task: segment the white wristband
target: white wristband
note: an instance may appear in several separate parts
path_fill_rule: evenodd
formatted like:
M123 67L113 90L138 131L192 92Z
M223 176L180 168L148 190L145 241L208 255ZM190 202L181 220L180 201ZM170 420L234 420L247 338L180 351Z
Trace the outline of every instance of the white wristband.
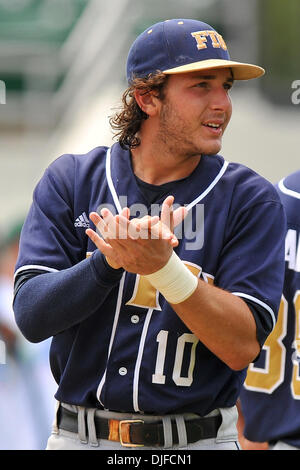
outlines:
M198 283L198 279L184 264L174 251L173 251L172 255L164 267L153 273L145 276L149 281L165 298L170 304L178 304L190 297L197 287Z

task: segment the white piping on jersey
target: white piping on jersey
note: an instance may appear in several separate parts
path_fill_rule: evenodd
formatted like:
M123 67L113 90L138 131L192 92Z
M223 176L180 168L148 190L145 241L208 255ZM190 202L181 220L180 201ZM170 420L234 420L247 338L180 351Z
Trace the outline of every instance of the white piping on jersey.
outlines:
M212 182L206 189L203 193L202 193L193 201L189 204L186 207L188 211L200 201L209 193L218 182L225 172L228 166L229 162L225 160L223 165L221 169L218 174Z
M115 335L121 307L122 302L122 298L124 286L125 278L125 273L123 273L120 283L119 288L117 302L112 330L109 346L107 359L107 363L108 363ZM106 378L107 366L97 389L97 391L96 396L97 396L100 403L101 403L103 407L104 405L101 401L100 397L102 390Z
M273 311L267 304L256 298L250 295L238 292L232 292L232 294L237 296L246 298L253 301L254 302L265 308L270 314L272 319L273 324L273 328L272 329L274 328L276 323L276 319Z
M122 210L112 179L111 174L111 149L109 148L106 155L106 175L108 183L109 188L118 211L120 213ZM189 210L207 195L213 188L218 182L225 172L228 166L229 162L225 160L221 169L218 174L212 182L206 189L203 193L202 193L193 201L187 205L187 210Z
M276 321L274 313L272 309L266 304L260 300L248 294L243 293L239 292L231 292L232 294L237 296L246 298L253 301L254 302L265 308L270 314L272 319L273 326L272 328L273 330L276 322ZM205 282L209 282L207 278L212 278L210 279L214 280L214 276L210 274L206 273L202 271L202 275Z
M48 272L56 272L59 270L52 268L39 265L25 265L17 269L14 275L14 279L15 279L17 275L21 272L25 270L31 269L35 269L44 270Z
M107 360L107 365L108 363L112 347L114 340L120 312L122 303L122 298L125 280L126 273L124 272L120 281L118 295L113 325L110 340L108 353ZM114 187L111 175L111 152L109 147L106 154L106 176L109 188L113 198L116 207L119 213L122 211L117 194ZM100 403L105 406L101 401L100 397L106 378L107 366L97 389L96 395Z
M109 188L113 198L113 200L119 213L121 213L122 209L112 180L111 171L111 150L110 147L107 151L106 156L106 175Z
M199 278L201 274L203 278L206 283L208 283L208 281L209 283L208 278L212 279L213 282L214 280L214 276L208 273L201 271L201 273L199 273Z
M138 400L138 391L139 377L141 362L142 360L145 343L147 333L151 318L152 317L153 309L149 309L146 315L139 346L138 354L134 372L133 389L133 405L135 412L139 412L143 411L139 409Z
M286 178L283 178L278 184L278 186L282 193L283 193L292 197L297 198L295 199L300 199L300 193L293 190L288 189L284 184L284 179Z
M107 363L108 363L112 347L114 340L121 307L122 302L122 298L126 273L124 272L120 281L118 295L113 325L110 340L107 359ZM119 202L113 183L111 175L111 152L109 147L106 154L106 176L109 188L113 198L113 200L119 213L120 213L122 209ZM106 368L97 389L96 395L98 399L102 406L105 406L101 401L100 397L106 379L107 367Z

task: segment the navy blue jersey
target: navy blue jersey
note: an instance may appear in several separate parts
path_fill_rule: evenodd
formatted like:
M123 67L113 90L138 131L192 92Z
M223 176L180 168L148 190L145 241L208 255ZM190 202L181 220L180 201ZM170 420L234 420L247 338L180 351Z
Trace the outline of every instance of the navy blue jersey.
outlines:
M241 394L241 401L245 422L245 437L253 441L283 441L289 444L300 448L300 375L299 371L300 359L300 170L285 178L276 186L286 211L287 217L287 225L285 257L286 266L285 281L278 319L276 326L266 342L260 360L250 366L244 388Z
M52 372L58 384L56 399L67 403L115 410L161 414L176 412L193 412L204 415L216 408L234 406L247 370L233 371L204 346L189 330L165 300L143 276L124 272L120 280L96 311L80 323L57 334L53 338L50 354ZM268 334L274 326L280 301L284 272L284 250L285 216L278 194L272 185L247 167L225 161L223 157L203 155L198 166L188 178L177 181L171 192L175 199L175 204L186 205L190 213L182 225L176 228L179 241L176 253L203 282L212 283L260 307L260 319L257 325L268 325ZM158 210L166 194L150 206L132 170L130 152L116 143L110 149L99 147L84 155L63 155L50 165L34 191L33 203L22 231L19 256L16 267L16 277L31 270L54 272L67 269L82 261L94 251L95 247L85 233L89 213L106 206L116 213L126 206L130 207L132 216L144 216L145 206L151 215ZM84 279L80 288L84 289Z

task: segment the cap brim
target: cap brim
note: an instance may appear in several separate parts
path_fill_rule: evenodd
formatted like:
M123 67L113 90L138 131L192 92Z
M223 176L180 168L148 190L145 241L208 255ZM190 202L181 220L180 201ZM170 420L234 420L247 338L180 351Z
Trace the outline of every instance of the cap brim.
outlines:
M233 78L236 80L247 80L257 78L263 75L265 71L262 67L246 63L242 63L229 60L215 59L209 59L207 60L199 61L169 69L163 71L163 73L168 74L177 74L191 72L196 71L207 70L217 68L231 68L233 72Z

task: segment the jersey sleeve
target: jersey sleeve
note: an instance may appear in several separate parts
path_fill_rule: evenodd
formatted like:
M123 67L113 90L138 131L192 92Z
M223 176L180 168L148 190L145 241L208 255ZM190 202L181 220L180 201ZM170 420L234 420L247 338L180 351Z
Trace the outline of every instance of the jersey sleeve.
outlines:
M219 266L215 280L216 285L227 290L243 299L263 308L259 310L259 322L256 318L257 326L261 325L258 335L262 344L275 325L283 288L285 264L284 257L284 240L286 225L286 217L281 203L276 201L259 202L236 215L235 221L224 245L219 262Z
M55 271L70 267L84 258L84 250L76 234L74 223L73 205L74 195L73 183L74 179L74 163L71 155L64 155L56 160L48 167L34 190L32 203L21 232L19 254L16 265L16 274L28 269L36 269L48 271Z

